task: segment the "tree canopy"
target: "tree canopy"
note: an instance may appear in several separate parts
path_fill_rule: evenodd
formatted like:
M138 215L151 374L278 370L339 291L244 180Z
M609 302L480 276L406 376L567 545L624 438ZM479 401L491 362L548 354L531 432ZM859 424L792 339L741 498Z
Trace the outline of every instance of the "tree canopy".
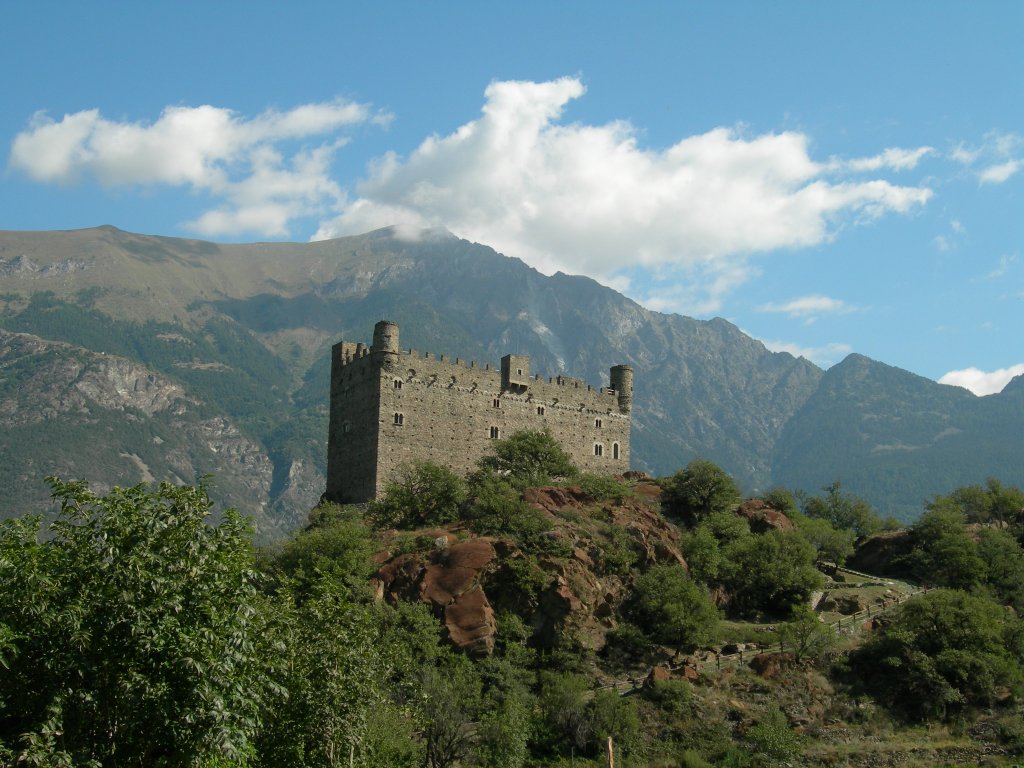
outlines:
M734 480L723 470L712 462L705 459L694 459L684 468L663 482L663 503L668 513L679 518L692 525L716 512L730 511L737 506L741 498L740 491Z

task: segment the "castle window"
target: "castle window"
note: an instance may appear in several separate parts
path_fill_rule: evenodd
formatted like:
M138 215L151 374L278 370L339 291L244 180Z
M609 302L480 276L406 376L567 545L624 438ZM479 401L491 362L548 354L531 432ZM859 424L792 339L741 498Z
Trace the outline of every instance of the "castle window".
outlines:
M500 439L500 429L496 426L490 426L489 437L492 439Z
M521 376L523 373L522 369L517 369L517 375Z
M603 455L603 444L594 444L594 455L599 457Z
M543 406L538 406L537 409L537 414L541 416L545 416L545 407Z
M401 426L404 424L404 414L396 412L394 415L394 425Z
M343 432L347 434L351 431L351 426L349 422L345 422L343 425Z
M620 457L620 447L617 442L613 444L613 459L618 460Z
M403 384L402 380L398 379L395 379L393 383L394 389L398 390L402 389Z
M493 401L493 407L496 408L500 408L500 398L494 398Z
M602 428L603 424L602 419L598 418L596 419L595 420L595 428Z

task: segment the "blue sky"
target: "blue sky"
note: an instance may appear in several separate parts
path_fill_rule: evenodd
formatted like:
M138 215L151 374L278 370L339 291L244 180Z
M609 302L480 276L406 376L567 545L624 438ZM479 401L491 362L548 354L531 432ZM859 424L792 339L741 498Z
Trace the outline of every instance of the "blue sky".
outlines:
M1024 314L1024 4L1019 2L701 3L520 2L282 3L51 3L5 2L0 135L6 158L0 180L0 229L68 229L108 223L130 231L228 241L297 240L356 233L394 223L411 237L421 226L442 226L542 269L590 275L654 309L704 318L723 316L773 349L786 349L827 367L853 352L987 394L1024 369L1021 319Z

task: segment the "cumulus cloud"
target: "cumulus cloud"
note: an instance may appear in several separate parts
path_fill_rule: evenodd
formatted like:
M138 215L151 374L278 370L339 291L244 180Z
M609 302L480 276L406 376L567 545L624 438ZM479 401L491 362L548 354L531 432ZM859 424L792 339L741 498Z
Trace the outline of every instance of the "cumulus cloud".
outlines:
M211 194L224 202L221 206L202 215L190 224L203 235L223 235L247 232L268 236L286 235L289 222L299 215L326 214L340 206L344 193L328 174L333 153L345 142L335 135L341 128L387 118L374 113L365 105L343 101L303 105L287 111L270 110L248 120L228 109L211 106L166 108L154 123L122 122L107 120L96 109L69 114L57 122L44 113L35 114L27 129L16 136L10 153L10 164L37 182L68 185L90 176L106 186L166 185L181 186ZM320 136L329 139L316 149L301 147L286 155L281 145Z
M750 255L777 249L812 246L830 238L842 222L870 220L889 213L905 213L927 202L933 193L928 188L896 185L882 178L844 178L845 169L816 162L810 155L808 137L795 131L748 136L740 129L719 127L662 149L643 148L632 125L622 121L591 125L560 121L566 105L584 95L584 85L574 77L547 82L494 82L486 90L482 115L447 135L429 137L406 158L391 154L374 163L338 216L320 226L316 239L352 234L391 224L412 231L424 226L445 226L462 237L487 243L546 272L581 272L608 282L625 267L661 270L677 285L679 276L699 276L705 289L687 294L676 287L652 292L647 306L692 310L695 305L716 306L723 292L742 282ZM872 168L911 167L928 149L886 151Z
M787 352L795 357L802 357L822 367L826 368L838 362L853 351L852 347L848 344L835 342L816 347L803 346L789 342L765 340L761 339L766 348L774 352Z
M1020 170L1021 162L1017 160L1010 160L1005 162L989 166L979 172L979 181L983 184L996 184L1003 183L1008 180Z
M986 372L974 367L948 372L939 379L939 383L965 388L979 396L983 396L1001 392L1008 382L1015 377L1024 374L1024 362L1005 368L989 372Z

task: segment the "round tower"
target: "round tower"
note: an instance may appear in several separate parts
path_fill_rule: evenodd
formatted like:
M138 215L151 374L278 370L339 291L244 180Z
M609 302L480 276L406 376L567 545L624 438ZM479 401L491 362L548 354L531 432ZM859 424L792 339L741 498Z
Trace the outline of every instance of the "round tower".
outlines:
M398 324L387 320L383 320L376 323L374 327L372 347L372 351L375 353L383 352L397 354L399 353L399 328Z
M611 388L615 390L617 394L619 408L622 413L629 413L632 407L633 391L633 369L627 365L618 365L610 368L610 380Z

